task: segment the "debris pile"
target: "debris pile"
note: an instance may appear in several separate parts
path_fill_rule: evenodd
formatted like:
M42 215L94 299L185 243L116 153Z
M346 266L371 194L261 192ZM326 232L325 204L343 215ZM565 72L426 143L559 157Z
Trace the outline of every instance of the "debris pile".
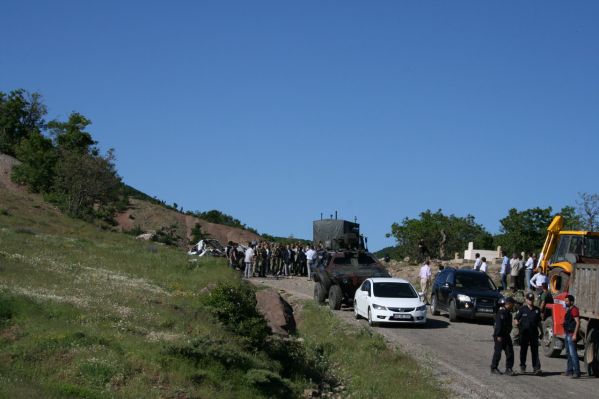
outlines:
M218 240L212 239L202 239L188 251L188 255L204 256L225 257L226 255L226 250Z

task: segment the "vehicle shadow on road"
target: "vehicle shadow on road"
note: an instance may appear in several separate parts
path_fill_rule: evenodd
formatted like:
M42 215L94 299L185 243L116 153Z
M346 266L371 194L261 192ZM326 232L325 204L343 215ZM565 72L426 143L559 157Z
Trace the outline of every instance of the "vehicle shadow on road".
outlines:
M426 329L441 329L449 327L450 323L442 320L432 319L427 319L427 322L424 324L395 324L391 323L387 324L381 324L378 326L382 328L395 329L411 329L415 328Z

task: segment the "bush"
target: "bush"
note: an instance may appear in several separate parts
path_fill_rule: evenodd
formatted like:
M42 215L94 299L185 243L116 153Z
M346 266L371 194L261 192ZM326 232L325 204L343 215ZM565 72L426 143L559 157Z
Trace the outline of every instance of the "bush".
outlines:
M237 285L233 285L229 283L221 283L215 287L205 299L206 304L213 315L232 332L246 340L249 345L256 348L262 348L270 332L265 320L256 308L255 290L245 284Z
M0 323L7 321L13 318L15 313L15 305L14 300L10 297L0 294Z

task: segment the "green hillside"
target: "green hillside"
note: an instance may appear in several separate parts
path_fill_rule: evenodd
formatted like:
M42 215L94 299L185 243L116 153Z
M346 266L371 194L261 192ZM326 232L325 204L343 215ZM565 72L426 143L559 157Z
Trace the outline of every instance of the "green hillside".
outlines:
M0 397L15 398L300 398L306 390L324 393L343 388L344 396L372 398L421 397L445 397L444 393L413 360L385 346L382 337L366 330L352 329L336 320L330 311L310 304L299 313L298 334L303 340L284 341L270 336L266 323L255 307L254 290L224 264L222 259L204 258L192 263L183 252L160 244L138 241L129 235L103 230L101 222L96 225L67 217L35 195L0 190ZM384 374L387 384L379 385L376 377Z
M204 259L192 265L182 252L160 245L138 241L127 235L103 231L93 225L66 217L33 196L24 197L3 191L0 198L0 397L180 397L267 397L300 391L306 383L303 378L284 372L271 347L257 347L236 331L217 321L200 289L211 283L228 283L232 288L240 286L240 278L218 259ZM247 333L260 332L263 325L250 326Z

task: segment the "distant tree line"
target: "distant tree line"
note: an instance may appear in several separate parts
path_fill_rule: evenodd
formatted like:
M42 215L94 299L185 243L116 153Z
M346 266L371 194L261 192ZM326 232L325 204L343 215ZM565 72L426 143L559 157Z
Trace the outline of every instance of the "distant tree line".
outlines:
M70 216L86 219L101 218L111 222L115 210L126 205L127 201L121 179L116 170L114 150L110 149L105 154L101 154L96 142L86 130L92 121L77 112L72 112L66 120L54 120L46 121L47 109L40 94L18 89L8 93L0 92L0 152L16 157L22 163L13 169L13 180L28 187L33 192L40 193Z
M475 222L474 216L459 217L454 215L446 215L440 210L434 212L427 210L421 213L418 218L406 218L400 223L394 223L388 236L396 238L396 246L383 249L377 253L381 255L387 254L396 259L409 257L413 260L428 256L434 258L447 259L452 258L455 253L462 253L472 241L475 248L493 249L500 245L506 253L521 252L539 252L543 245L548 226L557 213L565 218L565 229L595 231L599 224L599 194L579 193L579 198L576 202L576 206L566 206L555 214L551 208L533 208L520 211L514 208L510 209L507 216L500 220L500 234L492 235L481 225Z
M188 211L187 214L192 215L212 223L219 224L242 229L258 234L257 230L244 224L239 220L230 215L224 213L218 210L214 209L209 211L196 211L194 212Z

